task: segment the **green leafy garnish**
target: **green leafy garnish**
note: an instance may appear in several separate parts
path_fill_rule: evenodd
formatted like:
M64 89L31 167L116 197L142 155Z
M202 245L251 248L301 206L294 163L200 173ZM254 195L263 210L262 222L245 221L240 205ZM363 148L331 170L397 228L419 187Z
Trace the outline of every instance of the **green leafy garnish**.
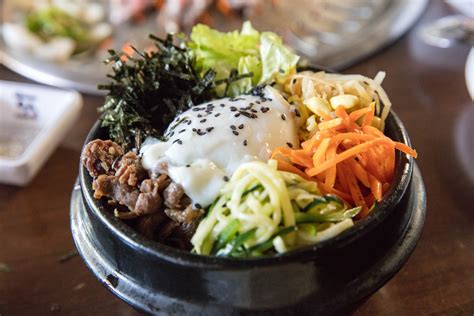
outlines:
M249 22L244 22L241 31L225 33L212 29L205 25L199 24L192 28L191 41L186 43L196 57L196 69L202 77L210 69L216 70L216 79L227 78L233 69L237 69L239 75L248 73L252 73L252 77L234 82L228 88L230 95L235 96L248 92L254 87L260 84L269 84L275 77L288 75L291 70L295 68L299 58L283 45L281 37L271 32L257 32ZM223 88L219 88L216 93L223 95Z

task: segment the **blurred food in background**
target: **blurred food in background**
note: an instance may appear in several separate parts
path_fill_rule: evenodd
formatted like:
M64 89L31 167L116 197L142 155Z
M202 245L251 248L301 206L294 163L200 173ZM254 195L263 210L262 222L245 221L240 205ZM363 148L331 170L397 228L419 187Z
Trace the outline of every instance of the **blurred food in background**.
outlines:
M343 1L321 0L38 0L4 0L2 34L0 41L0 53L4 65L30 79L56 86L77 89L84 92L100 94L96 87L108 71L102 62L107 56L107 49L131 50L130 45L144 51L150 44L148 36L151 32L161 38L170 32L188 34L194 24L201 23L221 31L240 29L244 20L248 20L258 29L275 32L304 59L312 64L337 71L353 64L395 40L413 25L425 8L429 0L351 0Z
M13 48L28 52L40 59L44 60L64 62L74 55L92 51L100 46L105 40L109 39L112 33L112 27L107 21L104 6L97 2L83 0L79 1L75 0L42 0L38 1L20 1L15 3L21 10L16 10L16 16L9 22L3 23L3 37L6 44Z

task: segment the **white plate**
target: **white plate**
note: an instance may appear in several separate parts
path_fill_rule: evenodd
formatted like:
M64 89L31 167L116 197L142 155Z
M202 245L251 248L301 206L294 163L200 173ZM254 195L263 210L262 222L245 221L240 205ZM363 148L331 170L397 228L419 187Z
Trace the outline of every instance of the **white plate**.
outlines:
M18 185L25 185L30 181L65 135L78 116L82 105L82 97L77 92L62 90L35 85L4 81L0 81L0 182Z

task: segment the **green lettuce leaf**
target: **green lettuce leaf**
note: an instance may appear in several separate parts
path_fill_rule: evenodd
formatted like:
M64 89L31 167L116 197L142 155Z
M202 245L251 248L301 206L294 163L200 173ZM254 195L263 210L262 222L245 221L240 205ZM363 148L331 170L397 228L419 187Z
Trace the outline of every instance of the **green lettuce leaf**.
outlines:
M252 73L252 77L239 80L231 83L228 89L228 95L235 96L246 92L258 84L269 83L278 76L287 75L297 64L299 57L291 52L283 43L282 39L276 34L269 32L260 33L253 28L249 21L243 24L241 31L236 31L225 33L212 29L205 25L199 24L192 28L191 39L187 44L195 59L195 71L202 76L211 68L216 72L216 80L227 79L235 68L239 75ZM223 96L224 87L218 85L216 93Z

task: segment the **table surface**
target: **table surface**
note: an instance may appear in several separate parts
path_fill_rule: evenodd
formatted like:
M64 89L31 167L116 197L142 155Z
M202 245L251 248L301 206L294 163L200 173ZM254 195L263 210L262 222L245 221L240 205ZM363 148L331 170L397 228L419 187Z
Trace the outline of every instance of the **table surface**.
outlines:
M460 45L446 49L430 47L421 42L417 33L421 25L438 17L453 13L441 0L433 0L419 23L405 36L393 45L346 71L372 76L379 70L385 70L388 75L383 85L394 103L394 109L403 121L419 154L417 161L425 181L428 205L426 221L422 237L414 253L399 273L355 311L353 315L463 314L472 315L474 311L474 196L473 163L466 158L474 156L474 107L466 89L464 69L469 47ZM0 315L46 314L56 312L65 314L138 315L136 311L110 293L100 284L77 256L61 263L59 257L74 249L69 226L69 207L70 193L76 177L81 146L87 132L97 117L96 107L104 101L102 97L84 96L84 105L80 118L31 183L23 188L0 184L0 263L6 264L10 269L0 268ZM0 79L26 82L30 81L0 66Z

